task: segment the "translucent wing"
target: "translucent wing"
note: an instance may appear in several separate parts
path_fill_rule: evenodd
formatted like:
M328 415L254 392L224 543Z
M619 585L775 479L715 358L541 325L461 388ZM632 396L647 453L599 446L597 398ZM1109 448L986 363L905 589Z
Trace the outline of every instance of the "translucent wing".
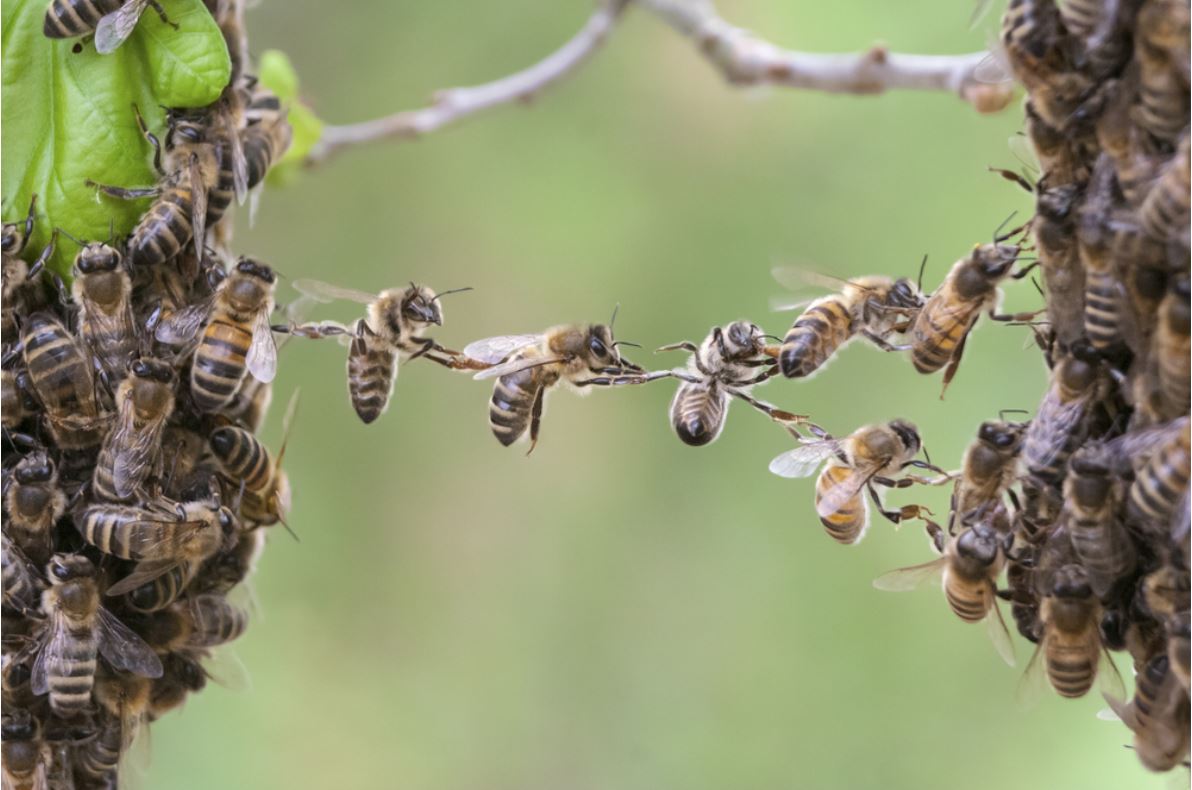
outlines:
M1126 697L1125 685L1111 653L1107 649L1101 648L1101 659L1098 670L1097 679L1098 686L1104 697L1109 698L1122 699Z
M247 164L240 135L230 114L225 114L225 132L230 144L229 150L235 195L238 204L243 205L248 193L248 182Z
M206 183L197 154L191 154L188 170L190 190L192 202L191 219L195 251L201 251L205 245L206 235L207 192Z
M1000 657L1011 667L1016 666L1016 657L1011 636L1002 616L998 603L995 599L991 608L984 618L986 629L991 641Z
M771 271L773 277L779 284L795 292L805 291L809 285L820 291L840 291L846 286L850 285L868 290L854 279L848 279L792 266L775 266Z
M101 606L97 611L98 632L97 630L99 652L113 668L126 671L149 678L157 678L162 676L163 670L160 660L154 652L140 637Z
M939 557L929 562L898 569L889 572L874 580L873 585L876 589L894 592L903 592L917 589L930 582L938 583L941 577L945 562L945 557Z
M258 380L265 383L271 382L276 375L277 359L277 346L269 322L269 315L263 310L258 312L254 320L253 333L253 339L246 358L247 367L250 373Z
M1016 692L1016 702L1020 708L1031 708L1037 703L1048 684L1042 656L1044 650L1042 640L1036 648L1018 685Z
M769 471L776 475L786 478L801 478L811 476L827 458L831 457L837 448L837 443L833 440L823 440L803 444L778 456L772 460L769 466Z
M169 314L159 323L155 331L155 338L160 342L172 345L182 345L194 340L199 331L207 323L210 313L212 298L208 298Z
M862 468L856 468L850 469L848 474L823 491L816 506L817 514L822 518L826 518L838 512L845 507L862 492L863 488L876 474L880 467L876 463ZM866 510L866 518L868 518L868 504L862 497L862 503Z
M473 378L479 380L494 378L512 374L529 369L557 363L563 361L563 357L542 357L533 356L514 360L487 368L475 374Z
M490 364L495 364L503 361L517 350L538 343L544 336L540 334L525 334L523 335L509 335L492 337L476 341L467 345L462 352L465 356L478 361Z
M100 19L96 28L94 41L97 51L102 54L107 54L112 52L120 46L131 34L149 3L149 0L130 0L118 9L104 16Z
M234 650L226 646L210 652L203 664L203 669L207 677L221 686L233 691L250 691L252 686L249 672Z
M1068 448L1067 438L1075 435L1085 415L1088 397L1081 397L1067 403L1062 403L1055 397L1048 395L1044 400L1035 419L1027 433L1027 438L1024 444L1024 458L1029 459L1029 463L1043 466L1050 465L1059 454Z
M133 495L144 480L149 466L160 443L161 435L165 425L164 419L138 430L135 424L135 410L130 408L121 412L117 425L108 441L112 442L117 448L121 448L114 458L113 482L116 493L122 498L127 498Z
M117 596L129 593L169 572L180 565L178 561L169 559L138 562L130 574L107 588L105 595L110 596Z
M298 279L293 282L293 286L296 290L318 302L325 303L341 299L369 305L377 299L377 294L371 294L353 289L338 286L312 279Z
M42 695L48 693L48 666L51 660L64 656L68 645L69 634L64 617L56 612L50 615L49 633L45 642L40 649L33 664L31 674L31 690L36 695Z

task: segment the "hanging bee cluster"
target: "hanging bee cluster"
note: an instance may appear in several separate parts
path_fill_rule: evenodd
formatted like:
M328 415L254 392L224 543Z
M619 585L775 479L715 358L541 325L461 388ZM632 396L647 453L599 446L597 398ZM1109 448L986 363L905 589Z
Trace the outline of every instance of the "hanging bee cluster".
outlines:
M228 271L229 207L259 183L290 143L290 128L280 102L246 73L239 3L210 3L232 53L233 79L215 104L197 109L165 110L165 137L159 142L136 113L160 179L154 188L93 185L115 198L153 199L128 239L76 240L67 228L56 229L49 245L39 252L25 249L38 217L36 195L26 217L3 225L3 719L1 723L4 787L115 787L122 759L139 730L201 690L211 677L204 663L214 649L241 636L249 616L232 594L251 573L264 544L264 528L285 519L290 490L280 460L255 437L270 402L277 352L270 326L275 276L265 263L242 257ZM46 10L45 32L50 37L92 36L103 52L120 46L150 2L55 0ZM70 288L43 266L56 246L72 241L78 246Z

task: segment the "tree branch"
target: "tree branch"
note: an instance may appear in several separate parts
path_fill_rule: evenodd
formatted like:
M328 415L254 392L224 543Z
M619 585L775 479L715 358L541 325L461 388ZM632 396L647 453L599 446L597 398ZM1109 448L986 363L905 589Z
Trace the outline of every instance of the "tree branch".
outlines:
M769 84L824 92L873 95L890 90L945 90L954 92L982 113L1002 110L1012 97L1012 84L982 82L975 77L976 68L986 57L986 52L936 56L892 53L878 45L861 54L814 54L784 50L724 21L710 0L635 0L678 32L696 41L701 51L733 85ZM451 88L436 93L430 106L355 124L328 125L308 157L307 164L319 164L344 147L384 139L411 140L486 110L513 103L528 104L541 92L575 72L597 52L631 0L599 0L596 10L580 30L558 50L524 70L482 85Z

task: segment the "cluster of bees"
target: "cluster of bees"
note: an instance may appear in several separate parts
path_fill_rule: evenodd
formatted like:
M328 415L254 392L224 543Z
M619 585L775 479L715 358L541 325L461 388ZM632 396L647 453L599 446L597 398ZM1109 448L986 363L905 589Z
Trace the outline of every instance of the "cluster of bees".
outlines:
M254 437L269 404L279 345L274 337L334 338L347 346L348 399L362 422L372 423L386 411L401 364L420 358L494 382L487 416L501 445L539 441L546 394L562 384L579 391L677 380L669 422L683 444L706 447L722 433L731 400L741 400L777 423L796 443L769 466L780 477L816 477L813 508L829 536L843 545L861 541L874 508L888 522L923 521L938 557L877 579L878 588L899 590L938 580L951 610L966 623L985 623L999 653L1012 662L1014 648L998 602L1007 602L1019 634L1038 646L1030 668L1064 697L1082 697L1100 678L1144 765L1164 771L1187 759L1189 744L1189 278L1188 3L1169 0L1111 3L1014 0L1004 16L1003 57L1027 90L1025 136L1040 164L1038 173L1005 173L1033 193L1036 214L958 259L934 291L907 277L870 276L840 281L800 271L794 275L832 291L806 304L782 338L747 320L713 328L703 340L661 347L689 354L686 366L649 371L623 357L611 321L487 338L453 351L427 335L443 323L443 295L417 283L372 294L308 279L293 282L300 295L274 324L276 275L264 262L242 257L227 271L227 209L259 182L290 141L284 110L233 58L233 80L216 105L168 111L161 144L137 114L161 181L152 188L92 184L104 196L154 201L126 240L79 241L70 290L43 268L61 233L28 265L22 256L37 214L3 226L4 778L11 787L114 785L120 758L139 729L206 684L209 651L241 635L248 617L227 595L248 576L263 545L264 527L284 522L291 496L281 460ZM907 357L920 374L942 373L945 390L960 365L967 337L981 317L1031 327L1050 373L1050 384L1032 418L985 421L955 472L918 458L923 444L916 426L899 418L836 438L804 416L757 399L752 390L773 378L806 379L854 340ZM45 18L48 37L91 35L107 52L119 45L150 2L53 0ZM883 489L952 485L951 508L943 525L922 505L888 506ZM1039 272L1046 309L1008 315L1000 312L1002 284ZM337 299L367 305L354 324L305 320L311 305ZM1137 685L1128 699L1107 653L1128 651ZM237 53L236 5L211 7Z

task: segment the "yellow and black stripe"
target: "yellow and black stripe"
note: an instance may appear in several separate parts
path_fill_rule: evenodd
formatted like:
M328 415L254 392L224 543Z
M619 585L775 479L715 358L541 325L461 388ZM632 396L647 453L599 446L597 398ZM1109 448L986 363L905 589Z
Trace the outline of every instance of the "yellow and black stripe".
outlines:
M728 396L716 385L703 382L682 382L678 389L671 406L671 423L681 441L690 446L704 446L715 440L722 430L725 420Z
M503 446L510 446L524 434L531 421L531 413L542 384L540 379L542 368L531 368L499 377L495 383L489 409L489 424L494 435Z
M1179 433L1155 451L1138 472L1129 492L1129 505L1132 517L1138 520L1165 528L1179 498L1188 489L1191 457L1189 426L1185 424Z
M859 490L855 495L844 503L833 513L819 517L828 535L838 542L847 545L856 543L862 536L866 518L866 507L863 496L863 492ZM817 506L827 491L846 483L854 473L849 467L831 462L821 473L817 479L815 499Z
M397 351L381 340L362 318L357 321L347 360L347 377L350 401L359 418L366 424L372 423L387 409L397 371Z
M832 354L852 336L854 330L852 316L844 299L839 295L833 295L818 300L798 317L784 338L779 357L780 370L788 378L806 377L814 372L830 358Z
M47 657L47 674L50 706L58 716L69 717L83 713L91 708L91 696L97 665L98 645L91 621L77 627L65 626L69 631L69 638L62 641L63 651L61 655L51 655Z
M47 9L44 19L43 32L46 37L53 39L62 39L80 36L93 32L102 17L115 11L125 4L126 0L53 0Z
M196 407L203 412L214 412L219 410L233 399L247 373L247 355L253 341L253 334L248 328L228 320L219 315L214 315L207 326L195 354L191 370L191 391Z
M136 266L152 266L165 263L176 256L194 235L191 220L194 199L192 185L185 183L171 183L151 206L134 229L128 241L129 260Z

